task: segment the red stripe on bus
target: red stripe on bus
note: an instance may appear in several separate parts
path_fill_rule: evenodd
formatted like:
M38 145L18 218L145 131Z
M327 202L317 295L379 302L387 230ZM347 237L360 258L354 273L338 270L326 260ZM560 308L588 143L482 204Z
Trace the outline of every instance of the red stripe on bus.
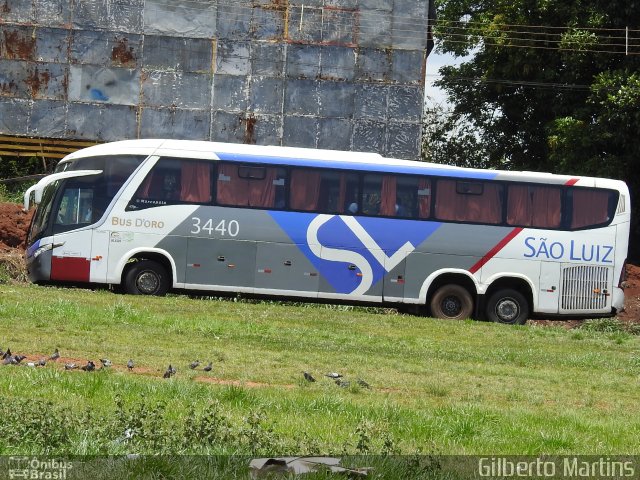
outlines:
M470 271L473 275L481 268L490 260L523 230L523 227L518 227L513 230L495 246L481 259L477 263L471 267Z
M573 178L568 181L567 181L565 185L568 186L572 186L576 184L579 180L579 178Z

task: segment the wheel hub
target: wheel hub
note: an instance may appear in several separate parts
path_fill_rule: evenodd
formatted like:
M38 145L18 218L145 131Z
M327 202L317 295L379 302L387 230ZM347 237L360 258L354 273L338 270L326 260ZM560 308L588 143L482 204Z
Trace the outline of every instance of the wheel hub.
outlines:
M508 298L501 301L496 305L496 313L499 318L506 322L512 321L519 316L519 308L517 302L512 299Z
M455 296L448 296L443 299L442 304L442 310L445 315L449 317L457 317L460 313L462 309L462 305L460 299Z
M137 285L140 291L145 292L143 293L151 294L157 290L159 286L160 282L157 276L152 272L147 271L141 273L138 277L137 281Z

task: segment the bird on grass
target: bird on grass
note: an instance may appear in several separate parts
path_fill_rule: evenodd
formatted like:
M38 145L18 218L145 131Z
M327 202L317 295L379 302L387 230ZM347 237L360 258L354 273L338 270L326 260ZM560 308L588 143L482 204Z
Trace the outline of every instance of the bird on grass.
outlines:
M15 361L15 364L18 364L28 357L25 356L27 355L16 355L13 357Z
M54 361L61 357L60 356L58 348L56 348L52 355L49 358L49 359Z
M99 359L102 364L102 368L108 368L112 366L112 362L109 359L105 358L103 359Z
M171 366L173 365L170 364L165 372L164 371L163 378L165 378L166 379L171 377L171 376L175 375L176 371L176 369Z
M336 385L337 385L342 388L347 388L350 386L350 382L349 381L345 381L340 379L336 379L335 381Z
M129 371L132 371L134 367L134 363L132 359L129 359L128 363L127 361L127 367Z
M40 358L40 360L39 360L37 365L42 367L46 366L46 362L45 358Z
M335 372L329 372L331 373L326 373L324 376L335 380L343 377L343 375Z
M95 370L95 364L93 361L89 360L87 364L80 368L84 371L90 372Z
M314 382L316 381L314 377L310 374L308 372L304 371L303 374L305 379L310 382Z
M358 385L364 388L370 389L370 385L367 382L360 378L359 377L356 381Z
M6 352L3 353L1 359L4 360L8 358L8 357L12 357L12 352L11 354L10 348L7 348Z
M209 362L208 365L203 368L203 371L208 372L210 372L212 369L212 362Z
M200 361L199 360L195 360L197 361L193 361L189 366L191 370L195 369L200 365Z
M79 367L74 363L66 363L64 367L66 371L67 370L71 370L76 369Z

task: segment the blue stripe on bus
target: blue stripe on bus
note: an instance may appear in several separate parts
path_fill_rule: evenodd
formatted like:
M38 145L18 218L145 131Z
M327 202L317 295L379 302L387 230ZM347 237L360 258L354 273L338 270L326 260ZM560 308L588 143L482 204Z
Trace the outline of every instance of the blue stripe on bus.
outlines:
M473 171L462 169L439 168L425 165L387 165L375 163L360 163L345 161L325 159L311 159L287 157L256 155L233 153L221 153L215 152L220 160L227 161L251 163L308 167L318 167L336 169L355 170L371 172L388 172L403 174L411 174L488 180L495 178L499 172L493 171Z

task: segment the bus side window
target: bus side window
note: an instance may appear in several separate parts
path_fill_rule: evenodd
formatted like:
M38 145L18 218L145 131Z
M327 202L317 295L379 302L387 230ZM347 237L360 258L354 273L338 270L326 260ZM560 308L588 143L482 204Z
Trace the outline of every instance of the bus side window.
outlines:
M615 194L611 191L587 188L582 188L576 187L570 189L568 194L572 208L571 212L570 229L578 229L593 226L606 224L612 217L612 211L615 207L615 203L612 198Z
M507 216L507 224L515 226L545 228L560 228L562 217L561 203L562 189L558 187L534 185L516 185L508 185Z
M280 167L239 165L225 162L219 164L217 183L217 203L227 206L242 206L262 208L281 208L285 207L286 170Z
M160 205L182 203L209 204L212 199L212 185L211 178L213 162L174 158L162 158L155 165L141 184L133 198L130 206L137 208L147 208Z
M294 168L291 173L290 194L290 201L289 205L292 210L313 211L335 214L354 214L358 212L358 178L356 174L331 170L321 170L301 168Z
M441 220L494 224L502 224L502 194L503 188L501 184L491 182L461 181L446 179L438 179L437 185L435 211L436 217Z

